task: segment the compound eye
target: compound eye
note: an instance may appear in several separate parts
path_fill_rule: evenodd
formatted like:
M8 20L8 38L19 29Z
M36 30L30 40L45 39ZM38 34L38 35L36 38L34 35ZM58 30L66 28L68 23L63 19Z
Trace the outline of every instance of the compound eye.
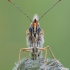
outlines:
M30 27L29 30L32 34L32 27Z
M40 33L41 29L39 26L37 29L38 33Z

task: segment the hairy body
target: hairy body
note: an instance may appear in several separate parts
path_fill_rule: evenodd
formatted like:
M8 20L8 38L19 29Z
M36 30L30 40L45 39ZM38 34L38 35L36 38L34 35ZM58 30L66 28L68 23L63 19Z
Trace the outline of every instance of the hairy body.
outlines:
M43 46L44 42L44 32L41 28L38 22L38 16L36 14L33 19L33 21L30 26L28 30L26 32L26 38L27 46L30 48L32 48L31 53L32 59L38 59L36 58L40 57L41 51L37 49L40 48Z

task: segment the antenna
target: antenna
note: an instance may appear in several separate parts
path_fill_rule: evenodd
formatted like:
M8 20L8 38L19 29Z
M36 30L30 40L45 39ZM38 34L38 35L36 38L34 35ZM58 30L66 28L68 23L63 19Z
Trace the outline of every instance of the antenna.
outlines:
M15 4L11 1L13 0L7 0L10 2L21 12L32 22L32 21L28 15L23 11Z
M58 0L53 6L42 15L39 19L39 22L43 16L44 17L52 8L53 8L62 0Z

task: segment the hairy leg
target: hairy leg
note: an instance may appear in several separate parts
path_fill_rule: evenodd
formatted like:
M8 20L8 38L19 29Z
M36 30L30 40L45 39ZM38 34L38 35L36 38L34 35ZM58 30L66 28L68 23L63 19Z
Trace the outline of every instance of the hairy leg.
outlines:
M31 49L29 48L21 48L19 54L18 63L19 65L20 61L21 52L24 51L30 52Z
M47 50L48 48L53 58L56 59L49 46L44 47L46 48L39 48L39 50L44 51L46 51L44 59L44 66L45 64L44 70L46 70L46 62L47 54Z
M49 46L46 46L45 49L49 49L50 52L53 58L56 59L52 51Z

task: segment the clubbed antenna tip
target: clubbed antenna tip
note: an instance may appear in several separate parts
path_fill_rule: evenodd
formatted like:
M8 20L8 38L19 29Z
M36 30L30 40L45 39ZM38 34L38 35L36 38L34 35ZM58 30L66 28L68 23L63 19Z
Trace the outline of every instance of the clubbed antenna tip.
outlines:
M61 0L58 0L53 6L42 15L39 19L39 21L40 21L42 17L46 15L49 11L57 5Z
M62 0L58 0L60 1Z
M28 15L23 11L14 3L13 4L12 0L7 0L11 3L21 12L32 22L32 21Z
M12 0L7 0L10 2Z

